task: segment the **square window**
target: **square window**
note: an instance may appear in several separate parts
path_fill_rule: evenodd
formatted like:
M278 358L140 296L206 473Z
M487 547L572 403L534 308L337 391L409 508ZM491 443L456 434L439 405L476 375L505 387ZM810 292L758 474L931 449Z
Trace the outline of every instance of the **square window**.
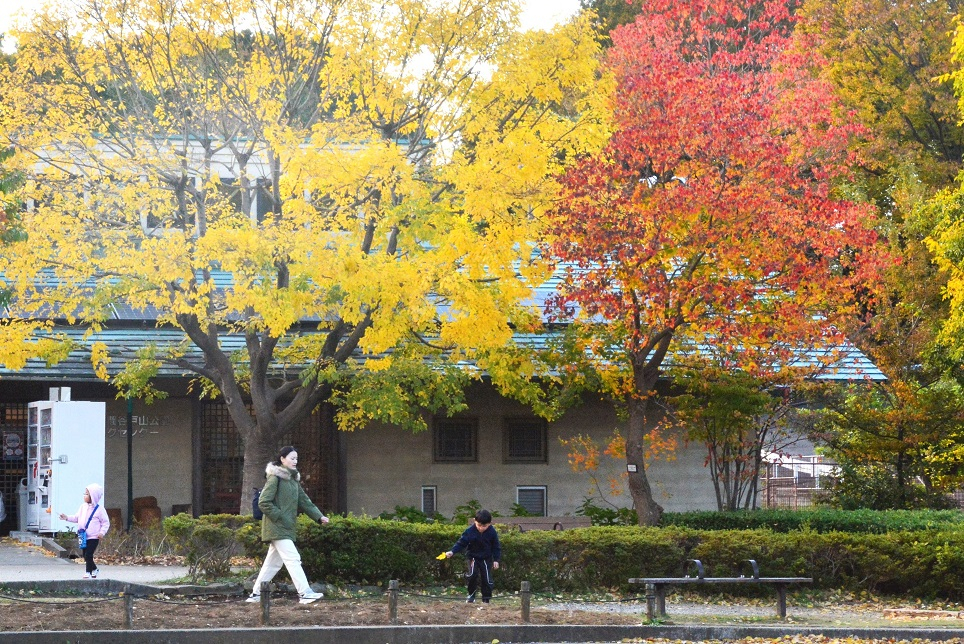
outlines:
M435 419L433 424L434 462L477 462L477 445L478 423L477 419L471 418L447 418L443 419Z
M547 516L547 488L544 486L519 486L517 489L517 503L532 515L539 516Z
M542 419L534 418L508 418L504 420L503 435L503 462L508 463L547 463L547 437L546 424Z

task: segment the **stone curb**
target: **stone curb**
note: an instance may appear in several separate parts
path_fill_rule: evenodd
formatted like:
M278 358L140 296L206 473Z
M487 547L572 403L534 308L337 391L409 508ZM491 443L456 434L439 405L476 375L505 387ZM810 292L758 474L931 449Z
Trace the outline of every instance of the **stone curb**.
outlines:
M0 582L0 594L14 594L22 591L49 594L81 594L104 595L119 594L129 590L134 596L173 595L189 597L190 596L217 595L239 596L246 593L242 584L215 584L203 586L187 584L181 585L156 585L109 579L71 579L54 581Z
M634 626L621 625L599 626L525 625L465 625L459 626L311 627L169 630L138 630L35 632L0 632L0 644L10 643L43 644L58 642L77 644L151 644L171 642L194 644L259 644L272 639L290 644L428 644L488 644L496 640L518 644L542 642L618 642L624 640L657 638L694 641L760 638L768 640L803 635L820 635L830 638L945 641L964 637L964 629L831 628L776 626Z
M41 546L46 550L53 553L59 558L68 558L70 552L54 540L49 538L41 538Z

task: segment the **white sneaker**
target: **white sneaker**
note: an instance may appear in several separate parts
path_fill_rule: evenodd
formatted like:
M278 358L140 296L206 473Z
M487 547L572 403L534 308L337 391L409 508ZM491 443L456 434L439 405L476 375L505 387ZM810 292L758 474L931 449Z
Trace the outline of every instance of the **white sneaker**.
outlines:
M260 603L261 599L260 594L252 594L247 599L246 597L245 602L250 603Z
M323 598L324 597L323 593L310 591L300 596L299 604L308 604Z
M90 579L91 577L91 573L84 572L83 579Z
M96 569L90 573L91 578L97 578L99 574L99 569Z

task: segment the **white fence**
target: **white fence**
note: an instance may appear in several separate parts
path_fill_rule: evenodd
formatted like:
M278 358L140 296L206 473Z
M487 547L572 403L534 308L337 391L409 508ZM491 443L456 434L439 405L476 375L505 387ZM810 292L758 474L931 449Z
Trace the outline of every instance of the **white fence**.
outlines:
M761 506L765 508L780 508L797 509L811 507L826 487L827 480L836 471L836 463L824 460L823 456L782 457L771 454L766 460L761 476Z

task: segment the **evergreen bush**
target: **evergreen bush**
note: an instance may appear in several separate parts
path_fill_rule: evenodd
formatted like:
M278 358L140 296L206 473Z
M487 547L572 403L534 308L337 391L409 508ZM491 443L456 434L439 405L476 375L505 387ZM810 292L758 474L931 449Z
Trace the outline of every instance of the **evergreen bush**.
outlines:
M629 577L682 576L690 558L702 560L707 576L738 576L748 571L747 558L757 561L761 576L801 576L814 578L813 588L959 600L964 598L964 525L945 516L932 521L936 528L923 528L922 517L914 516L905 523L914 529L881 531L880 526L893 524L894 516L877 520L877 531L816 530L807 521L798 529L773 528L700 530L676 525L654 528L627 526L596 527L556 531L499 530L504 554L496 583L501 592L515 592L525 580L538 592L581 593L607 591L643 594L643 588L629 586ZM298 545L309 578L337 585L359 584L384 586L391 578L411 587L463 584L464 560L459 556L439 562L435 557L450 548L464 528L460 525L377 520L351 517L332 517L331 524L321 525L301 516L298 523ZM235 534L250 556L263 557L266 550L256 521L239 526ZM744 584L727 588L727 592L756 595L773 591Z
M821 532L838 531L852 533L884 533L898 531L930 530L956 527L964 529L964 513L959 510L891 510L879 511L863 509L859 510L843 510L828 508L816 508L804 510L772 509L764 510L744 510L728 512L708 511L698 511L681 513L664 513L660 526L683 526L700 530L727 530L768 529L778 532L787 532L805 529Z
M188 572L193 582L202 576L208 580L226 576L230 573L230 559L241 552L241 545L236 538L237 530L246 524L254 522L254 518L235 515L205 515L196 519L185 513L163 519L163 527L165 532L175 546L175 551L184 556L189 569Z

